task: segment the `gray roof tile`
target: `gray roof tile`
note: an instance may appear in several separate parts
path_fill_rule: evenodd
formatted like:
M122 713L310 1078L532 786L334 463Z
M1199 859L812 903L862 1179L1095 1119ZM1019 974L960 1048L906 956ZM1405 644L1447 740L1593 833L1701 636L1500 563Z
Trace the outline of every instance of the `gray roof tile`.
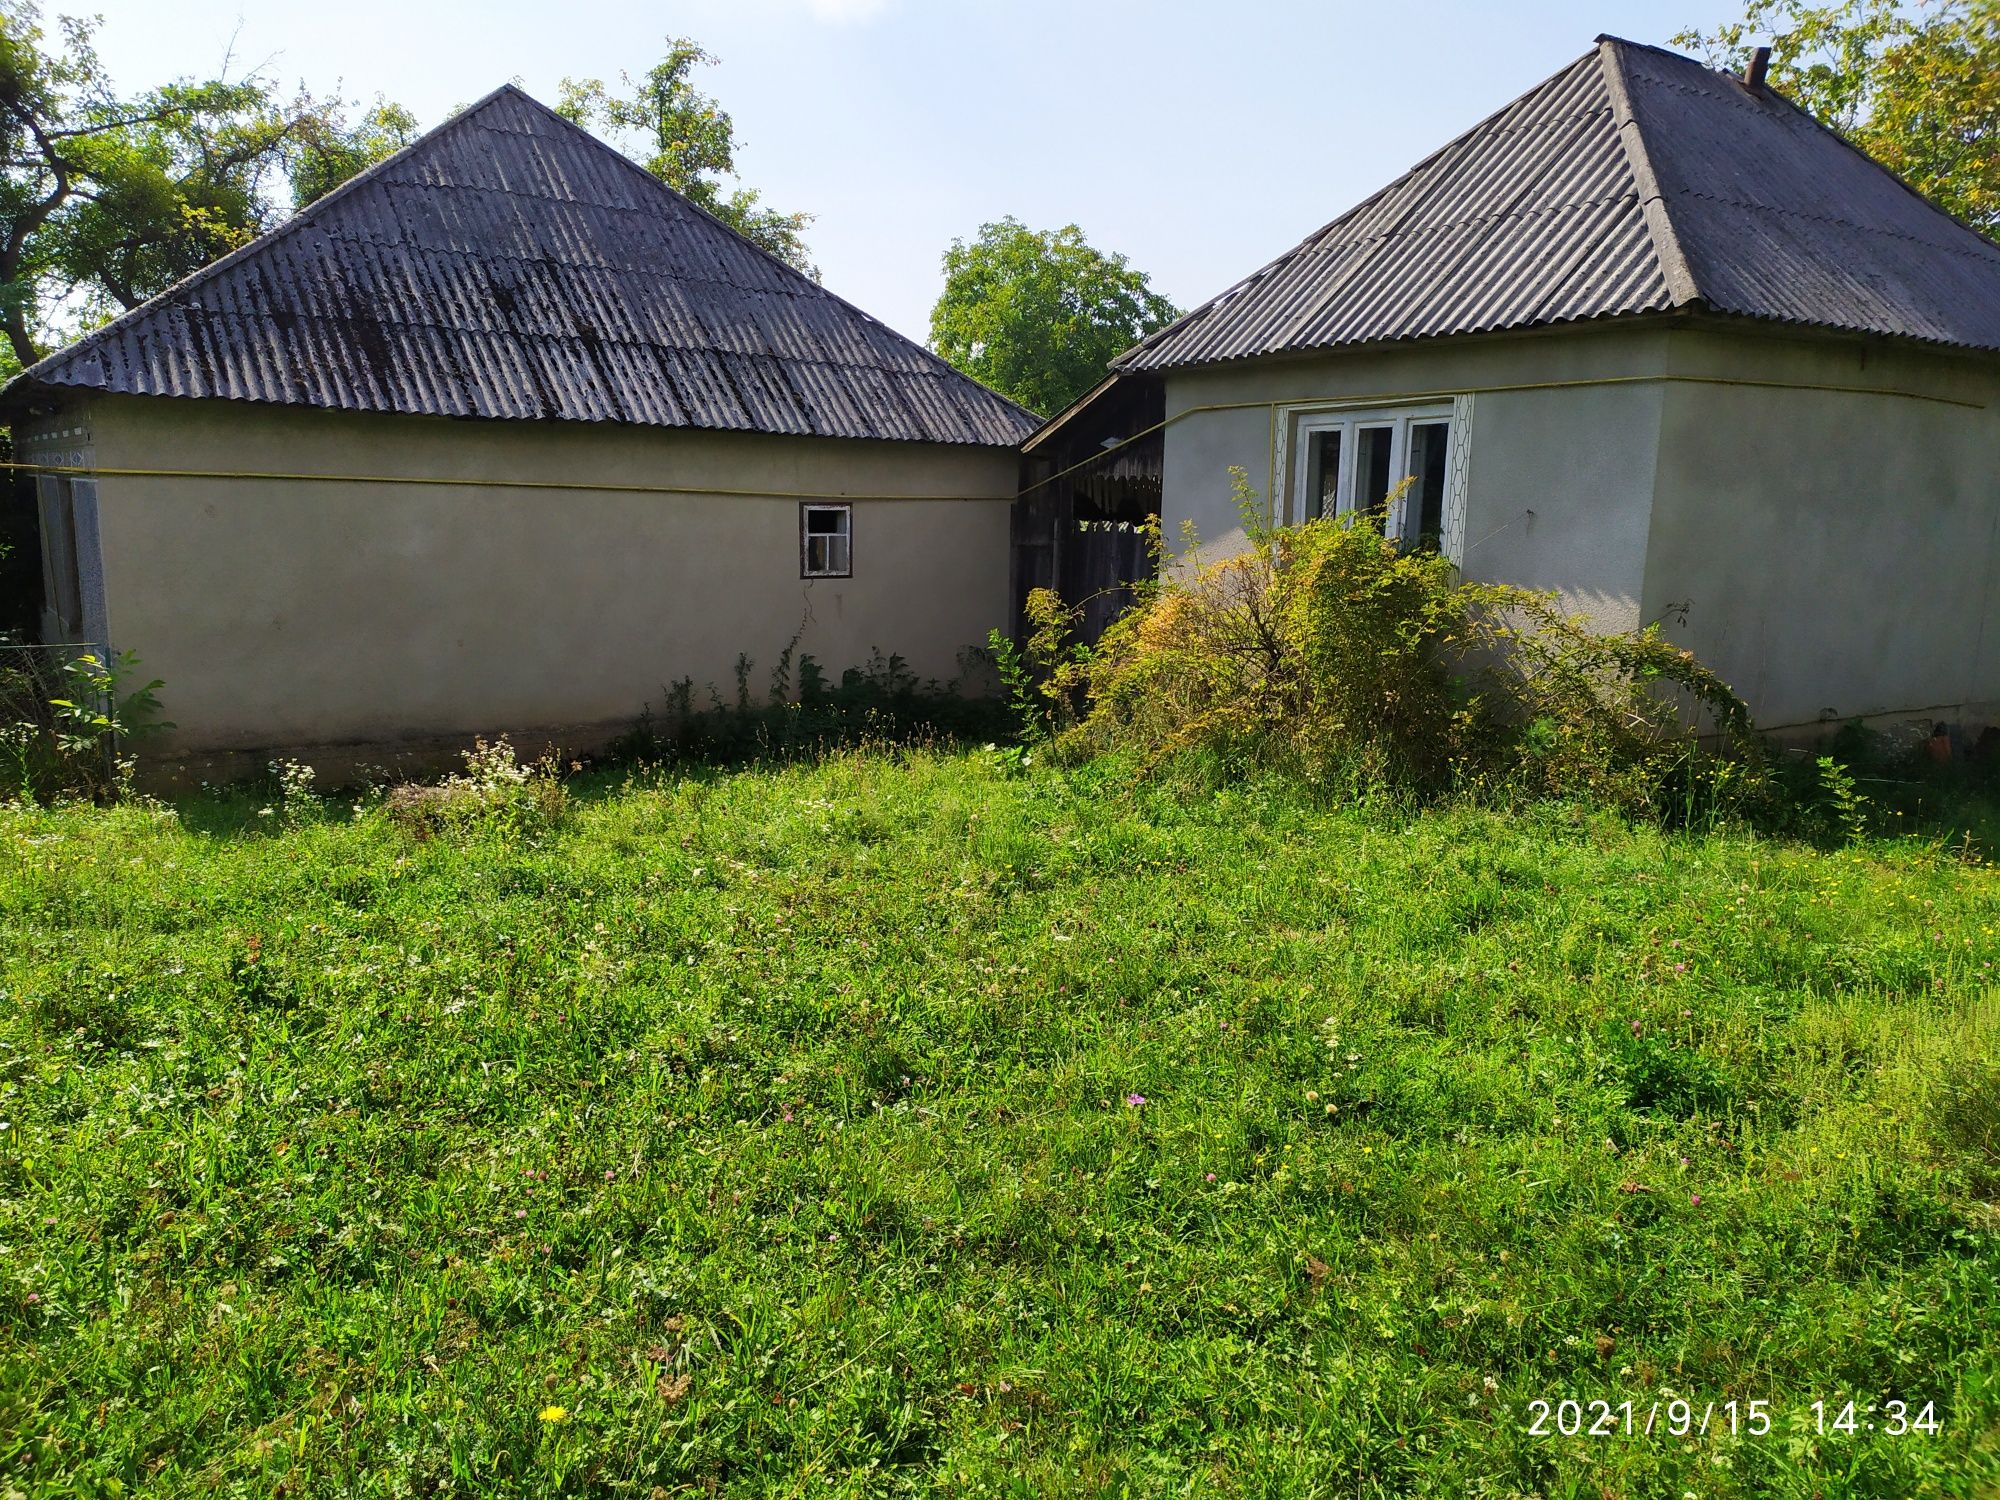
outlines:
M1036 427L1036 419L751 244L595 138L508 85L303 211L284 225L21 374L6 394L53 388L481 418L607 422L1012 447Z
M1271 354L1692 308L1986 350L2000 349L2000 248L1941 211L1783 97L1675 54L1607 37L1594 49L1269 265L1119 357L1115 369L1152 370Z

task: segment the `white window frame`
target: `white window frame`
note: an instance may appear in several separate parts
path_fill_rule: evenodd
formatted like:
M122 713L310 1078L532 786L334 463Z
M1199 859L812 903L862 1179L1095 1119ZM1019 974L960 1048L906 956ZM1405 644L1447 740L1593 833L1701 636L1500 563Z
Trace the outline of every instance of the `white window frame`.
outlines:
M806 579L828 578L833 579L853 577L853 508L851 503L802 502L800 506L800 577ZM830 549L826 567L816 568L812 565L812 542L814 535L810 529L810 516L821 513L834 513L843 519L838 532L817 534L835 540L841 545Z
M1391 492L1408 476L1414 428L1449 423L1443 493L1440 499L1443 532L1447 538L1454 536L1453 504L1462 499L1458 472L1464 461L1470 402L1465 398L1398 406L1338 404L1280 408L1278 472L1287 475L1285 521L1299 525L1309 514L1312 444L1319 434L1337 431L1341 434L1336 513L1349 516L1364 504L1356 494L1361 430L1389 428ZM1409 543L1418 539L1411 533L1419 520L1405 499L1398 498L1385 517L1385 534ZM1452 547L1446 553L1458 560Z

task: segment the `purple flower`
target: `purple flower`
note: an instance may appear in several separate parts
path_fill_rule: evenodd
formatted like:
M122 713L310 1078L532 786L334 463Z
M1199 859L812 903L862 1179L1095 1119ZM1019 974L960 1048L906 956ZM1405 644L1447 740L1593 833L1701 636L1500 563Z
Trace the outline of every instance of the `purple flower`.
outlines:
M1141 1094L1134 1092L1126 1095L1126 1103L1133 1108L1143 1107L1147 1102L1146 1097Z
M1217 1174L1211 1171L1206 1174L1205 1180L1208 1182L1215 1182Z
M1691 1195L1691 1205L1697 1207L1702 1203L1702 1196L1698 1192Z

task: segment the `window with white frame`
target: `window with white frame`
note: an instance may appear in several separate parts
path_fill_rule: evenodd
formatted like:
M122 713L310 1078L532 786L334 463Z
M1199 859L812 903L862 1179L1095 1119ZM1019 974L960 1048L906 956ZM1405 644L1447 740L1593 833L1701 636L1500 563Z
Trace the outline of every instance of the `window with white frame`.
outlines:
M1291 521L1297 522L1320 517L1361 513L1374 518L1386 534L1408 545L1439 545L1447 529L1446 509L1456 463L1451 402L1399 408L1333 408L1297 411L1290 416Z
M805 578L844 578L852 576L852 507L848 504L807 503L801 505L801 576Z

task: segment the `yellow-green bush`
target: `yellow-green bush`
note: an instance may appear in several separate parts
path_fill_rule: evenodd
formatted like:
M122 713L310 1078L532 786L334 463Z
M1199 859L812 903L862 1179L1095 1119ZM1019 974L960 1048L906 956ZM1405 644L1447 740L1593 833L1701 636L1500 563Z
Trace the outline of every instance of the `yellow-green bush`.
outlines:
M1106 635L1083 667L1070 666L1059 685L1078 684L1081 718L1058 737L1061 752L1131 751L1152 767L1194 751L1235 763L1276 764L1311 779L1424 790L1469 787L1542 795L1584 795L1633 809L1658 803L1696 767L1689 732L1697 729L1728 747L1749 750L1749 714L1724 682L1653 628L1623 635L1601 635L1560 612L1551 596L1511 586L1467 582L1437 553L1398 547L1365 519L1318 520L1276 529L1257 525L1241 473L1235 478L1251 546L1237 557L1172 566ZM1707 757L1706 784L1743 777L1743 763ZM1040 617L1055 618L1060 606L1041 597ZM1039 655L1052 655L1044 618Z

